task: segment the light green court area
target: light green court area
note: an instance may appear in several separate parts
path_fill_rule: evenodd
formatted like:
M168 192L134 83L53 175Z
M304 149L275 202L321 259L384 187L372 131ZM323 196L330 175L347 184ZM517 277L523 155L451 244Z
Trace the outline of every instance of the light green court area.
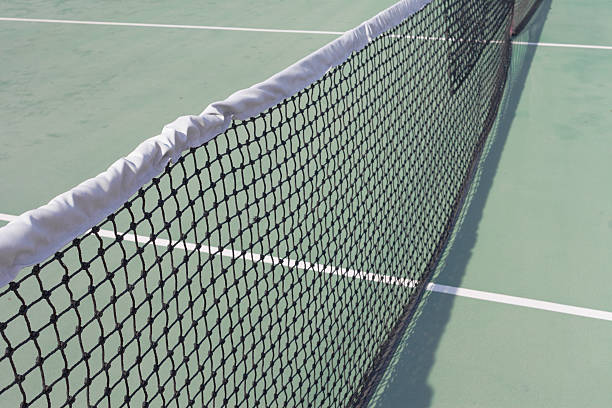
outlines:
M159 134L163 126L179 116L200 113L208 104L225 98L236 91L262 81L334 39L337 35L271 33L31 23L1 21L0 36L11 41L0 41L0 54L4 56L0 72L0 121L2 125L0 161L0 188L3 192L1 203L3 213L18 214L46 203L53 197L104 170L118 158L126 155L145 139ZM348 30L394 2L386 1L359 5L323 2L216 2L123 2L115 8L96 2L30 2L25 8L22 3L3 2L0 6L0 17L9 17L120 22L338 31ZM351 13L336 13L339 8Z
M138 27L117 27L0 21L0 48L3 62L0 66L0 213L16 215L42 204L89 177L93 177L179 115L200 113L207 105L266 78L334 39L335 35L196 30ZM612 172L612 50L515 45L506 98L457 230L436 275L434 283L612 312L612 191L610 180ZM595 407L612 406L612 377L612 322L428 292L390 362L370 405L380 407ZM123 2L114 7L98 2L2 2L0 17L8 17L337 31L345 31L390 5L394 0L353 2L267 1L261 2ZM612 46L612 10L607 1L544 0L540 11L519 41Z

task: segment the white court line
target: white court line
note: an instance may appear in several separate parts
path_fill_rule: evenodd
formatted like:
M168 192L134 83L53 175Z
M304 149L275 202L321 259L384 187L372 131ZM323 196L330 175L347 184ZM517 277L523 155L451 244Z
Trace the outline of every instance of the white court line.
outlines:
M313 270L320 273L330 274L352 278L384 283L412 288L416 286L417 281L385 275L329 266L303 261L298 261L288 258L282 258L271 256L263 256L259 254L246 251L240 251L231 249L227 249L211 246L201 245L199 251L203 253L214 255L219 255L230 258L247 260L254 263L259 262L272 265L282 265L288 268L296 268L302 270ZM179 241L172 241L165 239L157 238L151 242L149 237L129 233L125 233L121 235L124 240L141 244L152 244L159 247L168 247L171 245L187 251L191 251L196 250L196 244ZM114 232L109 230L100 229L98 235L105 238L116 239L118 235ZM16 220L16 216L0 213L0 220L9 221Z
M346 277L366 280L408 287L415 287L417 282L403 278L398 278L390 276L336 267L326 266L319 264L302 261L298 261L288 258L280 258L272 256L265 256L255 253L202 245L198 251L213 255L219 255L230 258L247 260L254 263L259 262L272 265L282 265L288 268L296 268L302 270L313 270L317 272L342 276ZM152 242L154 246L167 247L171 245L187 251L192 251L196 249L196 244L179 241L173 241L157 238ZM122 235L123 239L128 241L150 244L150 238L148 237L127 233ZM105 230L100 230L98 235L108 238L114 239L118 237L113 231Z
M272 265L282 265L288 268L296 268L302 270L312 270L318 272L406 287L414 288L419 281L366 272L328 266L307 262L262 255L250 252L233 250L210 246L201 246L199 251L205 253L236 259L243 259L254 263L260 262ZM431 283L426 286L428 291L517 306L601 320L612 321L612 312L586 308L525 298ZM152 242L155 246L166 247L172 245L181 249L192 251L196 249L196 245L192 243L174 242L169 240L157 238ZM123 235L123 240L145 244L150 244L150 238L129 233ZM113 239L118 237L113 231L101 229L98 234L102 237ZM0 220L7 221L16 220L16 216L0 213Z
M282 265L288 268L296 268L302 270L313 270L317 272L342 276L346 277L390 284L412 288L416 286L417 282L406 278L399 278L391 276L348 269L323 265L304 261L298 261L288 258L282 258L271 256L265 256L255 253L202 245L199 250L200 252L215 255L219 255L230 258L247 260L254 263L259 262L272 265ZM191 251L196 250L196 244L179 241L173 241L157 238L152 243L148 237L125 232L122 236L124 240L141 244L152 244L161 247L167 247L171 245L187 251ZM119 236L112 231L101 229L97 234L103 237L112 239L116 239ZM0 220L7 221L16 220L16 216L0 213Z
M210 30L235 31L278 33L310 34L325 35L341 35L345 32L327 31L299 30L279 29L250 28L242 27L209 26L191 25L158 24L117 22L99 21L66 20L46 19L22 18L16 18L0 17L0 21L24 22L45 23L71 24L88 25L115 26L143 27L160 28L185 29Z
M341 35L345 33L341 31L294 30L286 29L274 29L256 28L238 27L216 26L185 25L165 24L143 23L114 22L102 21L70 20L46 19L0 17L0 21L45 23L68 24L90 25L113 26L143 27L158 28L186 29L209 30L234 31L256 32L279 33L305 34L324 35ZM573 48L589 49L612 50L612 46L573 44L534 42L511 41L513 44L522 45L550 47ZM444 40L444 38L430 38L433 40ZM424 37L414 37L417 39L428 39Z
M512 41L513 44L521 45L536 46L553 47L570 48L591 49L612 50L612 46L589 45L577 44L550 43L538 42L532 42Z
M610 312L555 303L520 297L511 296L495 293L480 291L431 283L426 287L429 291L476 299L492 302L524 307L528 308L548 311L565 314L603 320L612 321L612 312Z

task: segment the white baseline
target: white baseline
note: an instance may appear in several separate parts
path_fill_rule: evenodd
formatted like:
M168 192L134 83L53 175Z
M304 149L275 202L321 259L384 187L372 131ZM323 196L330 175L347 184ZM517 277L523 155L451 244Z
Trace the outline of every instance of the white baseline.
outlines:
M185 29L200 30L242 31L253 32L282 33L308 34L329 35L341 35L345 32L329 31L299 30L283 29L250 28L244 27L211 26L193 25L158 24L152 23L139 23L119 22L97 21L69 20L44 19L26 18L20 18L0 17L0 21L21 22L46 23L65 24L91 25L112 26L144 27L155 28Z
M413 288L418 282L413 280L385 275L329 266L313 263L269 256L263 256L259 254L249 252L203 245L199 248L200 252L253 262L260 262L272 265L282 265L289 268L293 267L302 270L311 270L321 273L332 274L349 278L367 280L381 283ZM571 315L607 321L612 321L612 312L574 306L500 294L438 284L430 283L425 287L428 291L498 303ZM173 246L185 250L193 251L198 247L192 243L175 242L158 238L152 242L154 246L164 247ZM122 235L123 239L127 241L143 243L149 243L151 238L127 233ZM98 236L114 239L118 236L113 231L100 229ZM0 213L0 220L9 222L17 218L13 215Z

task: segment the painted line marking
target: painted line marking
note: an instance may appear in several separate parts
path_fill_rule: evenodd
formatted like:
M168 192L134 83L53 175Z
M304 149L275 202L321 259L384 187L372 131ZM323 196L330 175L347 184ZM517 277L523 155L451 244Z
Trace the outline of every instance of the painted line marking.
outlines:
M202 245L198 251L213 255L219 255L230 258L247 260L254 263L259 262L272 265L282 265L288 268L296 268L302 270L311 270L322 273L412 288L416 286L419 281L385 275L329 266L286 258L282 258L271 256L265 256L255 253ZM429 283L426 288L427 291L462 297L529 308L607 321L612 321L612 312L574 306L500 294L444 285L433 283ZM197 249L196 244L179 241L174 241L158 238L151 242L149 237L128 233L121 235L124 240L141 244L152 244L161 247L177 247L186 251L192 251ZM112 231L102 229L98 232L99 236L111 239L115 239L119 236ZM18 218L17 216L0 213L0 221L12 221Z
M206 30L237 31L256 32L279 33L306 34L329 35L341 35L345 32L327 31L301 30L279 29L250 28L242 27L209 26L191 25L160 24L146 23L111 22L105 21L60 20L52 19L16 18L0 17L0 21L23 22L46 23L68 24L89 25L114 26L144 27L157 28L187 29Z
M327 266L320 264L303 261L298 261L288 258L282 258L271 256L265 256L255 253L211 246L201 245L199 249L200 252L210 254L214 256L219 255L230 258L246 260L254 263L259 262L272 265L282 265L288 268L296 268L302 270L313 270L317 272L395 285L412 288L416 286L417 282L406 278L399 278L391 276L337 267ZM147 245L152 244L159 247L177 247L186 251L198 250L196 244L179 241L175 241L159 238L151 241L150 237L128 233L122 233L119 235L112 231L108 230L100 229L97 235L105 238L114 239L120 236L124 240L136 243L140 245ZM9 221L13 221L19 217L0 213L0 220Z
M210 30L231 31L257 32L276 33L306 34L321 35L331 35L338 36L345 33L341 31L301 30L281 29L251 28L245 27L212 26L190 25L164 24L98 21L76 20L50 19L22 18L0 17L0 21L66 24L89 25L112 26L140 27L182 29ZM520 45L551 47L591 49L608 50L612 50L612 46L576 44L512 41L513 44ZM426 37L416 36L415 39L427 39ZM429 38L432 40L444 40L444 38Z
M259 262L272 265L282 265L288 268L296 268L302 270L313 270L320 273L330 274L352 278L384 283L407 287L416 287L416 282L408 279L348 269L323 265L304 261L298 261L288 258L281 258L267 255L265 256L252 252L201 245L199 249L200 252L215 255L219 255L230 258L246 260L254 263ZM152 244L161 247L177 247L186 251L192 251L197 249L196 244L179 241L173 241L157 238L152 243L149 237L126 233L120 236L125 240L142 244ZM115 240L118 236L113 231L105 230L99 230L98 235Z
M610 312L555 303L527 298L518 297L495 293L481 291L431 283L427 285L427 290L434 292L469 298L529 308L595 319L612 321L612 312Z
M553 47L570 48L589 49L612 50L612 46L591 45L575 44L550 43L542 42L530 42L516 41L512 41L513 44L520 45L536 46Z
M282 265L288 268L294 268L356 279L360 279L392 285L414 288L419 281L403 278L397 278L392 276L340 268L286 258L285 259L267 255L265 256L251 252L201 245L198 251L213 255L219 255L235 259L241 259L255 263L260 262L271 265ZM477 290L461 288L433 283L428 283L426 290L433 292L485 301L529 308L601 320L612 321L612 312L543 301ZM150 238L142 235L135 235L131 233L122 234L123 240L147 245L151 244L161 247L173 246L186 251L192 251L197 249L196 244L179 241L171 241L166 239L158 238L151 242ZM112 231L103 229L98 232L98 235L105 238L116 239L118 235ZM0 213L0 221L13 221L19 217Z

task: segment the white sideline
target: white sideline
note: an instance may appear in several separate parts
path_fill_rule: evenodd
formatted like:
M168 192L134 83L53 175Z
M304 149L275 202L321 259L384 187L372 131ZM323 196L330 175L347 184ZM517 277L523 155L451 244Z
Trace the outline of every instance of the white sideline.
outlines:
M294 267L301 270L311 270L321 273L332 274L351 278L360 279L413 288L418 282L413 280L366 272L328 266L307 262L262 255L245 251L240 251L202 245L199 250L201 252L236 259L242 259L252 262L260 262L272 265L281 264L286 267ZM612 312L586 308L494 293L468 289L432 283L428 283L426 290L433 292L523 307L601 320L612 321ZM171 245L178 246L182 249L192 251L196 249L196 245L192 243L173 242L169 240L157 238L152 244L161 247L167 247ZM124 240L133 242L148 243L150 238L129 233L122 236ZM111 230L100 230L98 235L107 238L114 239L118 236ZM12 221L18 217L0 213L0 221Z
M4 17L0 17L0 21L66 24L90 25L113 26L141 27L158 28L184 29L207 30L234 31L254 32L277 33L303 34L322 35L343 35L343 31L300 30L284 29L251 28L247 27L214 26L196 25L187 25L165 24L98 21L76 20L50 19L24 18ZM547 47L574 48L587 49L612 50L612 46L597 45L577 44L552 43L544 42L534 42L512 41L513 44L520 45Z

